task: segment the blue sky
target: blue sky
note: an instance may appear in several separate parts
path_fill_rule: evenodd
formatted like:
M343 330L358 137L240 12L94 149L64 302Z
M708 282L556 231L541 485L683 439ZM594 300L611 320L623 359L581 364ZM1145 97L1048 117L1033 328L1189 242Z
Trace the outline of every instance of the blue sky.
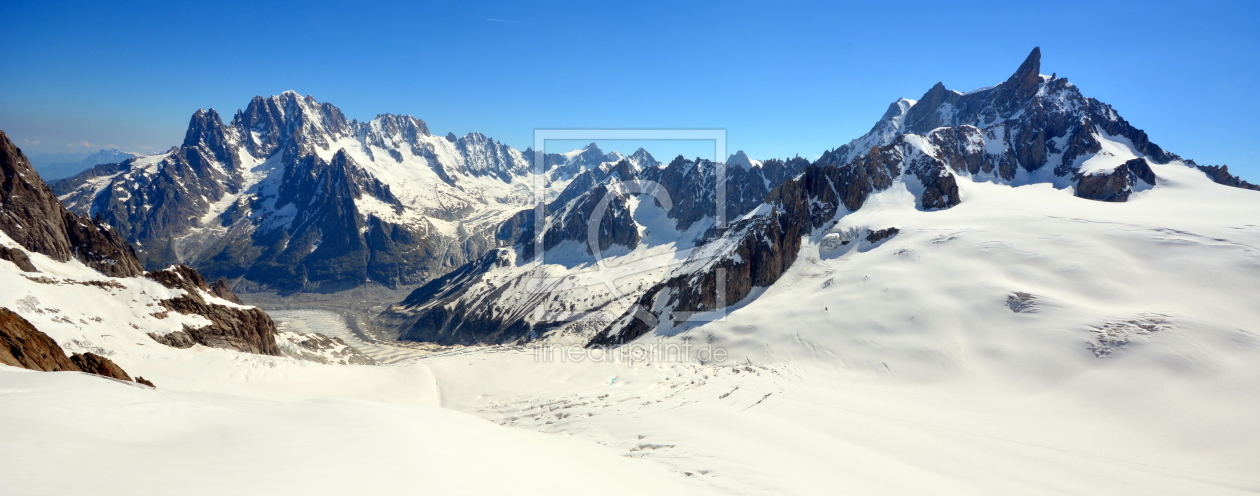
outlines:
M435 133L479 131L519 148L530 146L534 128L727 128L730 150L745 149L753 158L817 155L864 133L897 97L917 98L937 81L961 92L1003 81L1035 45L1043 48L1042 72L1068 77L1087 95L1105 101L1167 149L1206 164L1224 164L1251 181L1260 181L1260 102L1260 3L1040 2L1015 7L1006 2L717 3L693 2L600 5L581 2L423 3L380 2L364 7L347 2L218 2L130 4L6 1L6 27L0 33L0 127L31 154L94 149L110 144L132 151L156 151L179 143L191 112L210 106L229 116L253 97L292 89L336 104L350 117L366 120L380 113L411 114L426 120ZM653 150L664 161L673 150Z

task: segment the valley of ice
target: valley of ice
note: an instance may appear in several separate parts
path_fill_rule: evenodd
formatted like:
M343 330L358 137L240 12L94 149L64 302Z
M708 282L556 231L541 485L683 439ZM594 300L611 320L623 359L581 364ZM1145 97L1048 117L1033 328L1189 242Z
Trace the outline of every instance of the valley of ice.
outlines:
M507 346L471 347L427 355L384 343L355 341L335 314L318 310L273 312L278 322L341 337L385 365L329 365L201 347L180 350L153 343L139 329L88 322L63 310L89 302L99 288L35 283L4 262L0 305L58 308L30 319L65 347L95 350L159 386L156 390L78 373L45 373L0 366L0 485L19 494L996 494L1256 494L1260 487L1260 193L1215 185L1199 171L1177 164L1152 164L1161 187L1135 193L1126 204L1084 200L1044 183L1016 187L961 180L962 204L944 211L917 211L914 198L902 185L878 194L830 229L812 234L792 268L773 286L734 306L726 319L641 338L639 342L702 343L728 351L723 362L538 361L537 349ZM873 246L824 244L827 234L897 226L901 234ZM31 255L48 274L91 278L77 262L62 264ZM123 320L122 309L84 307L82 312ZM123 291L154 291L139 280Z

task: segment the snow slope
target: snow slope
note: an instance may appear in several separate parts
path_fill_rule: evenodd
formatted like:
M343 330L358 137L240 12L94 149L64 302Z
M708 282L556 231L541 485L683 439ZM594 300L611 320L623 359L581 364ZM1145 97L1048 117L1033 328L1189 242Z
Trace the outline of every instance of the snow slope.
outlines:
M0 367L0 444L3 452L0 473L8 494L419 494L643 494L647 491L698 495L704 488L672 476L646 462L626 459L580 441L496 426L468 415L429 406L399 405L330 399L289 402L145 389L75 373L39 373Z
M661 466L617 456L616 452L578 441L500 427L470 415L438 407L442 396L430 369L419 366L389 367L326 364L280 356L258 355L196 345L185 350L162 345L148 336L208 324L204 317L169 312L158 303L182 294L143 277L108 278L74 260L58 262L38 253L28 254L38 272L22 272L12 263L0 261L0 305L13 309L70 352L91 352L106 356L132 374L154 377L157 389L76 372L44 373L0 365L0 475L6 495L47 494L398 494L535 494L578 493L642 494L647 491L702 495L706 488L673 476ZM0 232L0 243L11 248L17 244ZM214 304L236 305L223 299L202 295Z
M441 384L443 404L512 425L584 437L651 460L731 494L1254 494L1260 487L1260 428L1253 421L1260 409L1260 331L1260 309L1253 304L1260 286L1260 193L1215 185L1193 169L1172 164L1155 167L1162 187L1135 194L1129 203L1102 203L1072 197L1046 183L1020 187L962 182L963 204L946 211L921 212L906 189L885 191L833 228L807 238L800 258L777 283L735 306L726 320L648 334L630 345L679 344L720 347L732 355L722 363L572 363L558 357L541 364L528 352L423 359ZM824 251L820 240L833 232L895 227L902 233L878 244L856 243Z
M1190 168L1156 165L1161 187L1137 193L1125 204L1077 199L1046 183L1013 188L986 182L961 182L962 204L945 211L919 211L910 192L893 187L835 226L806 238L801 256L777 284L736 305L726 320L645 336L632 344L672 343L719 347L731 354L725 362L577 362L509 346L463 348L388 366L328 365L212 349L117 348L111 360L158 383L156 392L77 374L0 370L0 407L5 479L22 494L78 492L166 492L184 490L214 492L320 494L352 491L480 494L490 491L561 494L619 490L671 494L1253 494L1260 490L1260 398L1260 311L1253 305L1260 278L1260 193L1215 185ZM822 245L828 233L899 227L900 233L878 244Z

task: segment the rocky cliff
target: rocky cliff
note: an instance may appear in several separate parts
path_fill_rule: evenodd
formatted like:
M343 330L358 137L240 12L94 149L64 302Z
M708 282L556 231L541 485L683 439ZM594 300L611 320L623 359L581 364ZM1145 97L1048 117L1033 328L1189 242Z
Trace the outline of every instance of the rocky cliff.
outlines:
M276 328L269 316L260 309L233 303L240 300L221 280L213 289L197 271L183 264L162 270L146 273L145 277L156 281L168 288L184 290L184 294L176 298L160 301L161 305L170 311L186 314L200 315L210 320L210 325L195 327L185 325L183 330L160 335L151 334L154 340L178 348L187 348L196 344L251 353L270 355L281 355L276 339ZM214 297L225 301L213 302Z
M196 271L184 265L150 272L143 271L135 253L110 225L67 211L33 170L20 150L0 130L0 231L20 247L0 246L0 259L8 260L25 272L39 272L27 252L46 256L55 262L78 261L105 276L116 278L146 277L170 289L181 290L177 296L158 302L167 311L209 319L210 324L194 327L186 326L179 332L153 336L155 340L172 346L183 347L199 344L261 354L278 355L274 324L261 309L241 305L225 281L218 281L212 286ZM35 277L36 281L49 284L77 283L111 289L126 285L116 280L66 281L48 277ZM88 360L84 366L104 366ZM119 300L116 304L129 306L132 302Z
M69 212L34 171L21 151L0 130L0 224L0 228L27 250L44 254L55 260L64 262L73 258L109 276L128 277L139 275L143 270L131 247L112 229L98 220Z

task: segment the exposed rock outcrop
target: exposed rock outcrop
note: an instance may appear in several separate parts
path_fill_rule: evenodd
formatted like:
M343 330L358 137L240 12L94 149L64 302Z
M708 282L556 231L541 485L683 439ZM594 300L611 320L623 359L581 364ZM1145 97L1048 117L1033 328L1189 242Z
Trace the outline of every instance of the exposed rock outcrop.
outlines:
M207 301L206 296L215 294L197 271L183 264L166 269L147 273L146 276L171 289L183 289L185 294L175 298L161 301L161 305L172 312L200 315L210 320L212 324L194 328L186 325L183 330L161 335L151 334L154 340L178 348L187 348L197 344L246 352L269 355L280 355L280 350L276 342L274 323L263 310L253 307L228 306ZM234 293L224 287L230 299L239 300Z
M81 371L94 374L121 380L132 381L132 379L123 369L107 358L89 352L87 353L75 354L70 357L70 361Z
M68 358L60 346L48 335L38 330L28 321L7 308L0 308L0 364L8 365L41 371L76 371L89 373L126 381L132 381L131 377L119 366L107 358L91 353L74 354ZM142 378L137 378L135 382L153 387L152 383Z
M77 367L65 354L61 347L50 337L34 328L26 319L6 308L0 308L0 363L39 371L78 371Z
M1199 170L1204 172L1210 179L1219 184L1245 189L1260 191L1260 185L1253 184L1229 173L1228 166L1209 166L1196 166Z
M225 279L221 278L209 286L210 293L216 297L238 304L244 304L231 288L228 282Z
M0 245L0 260L6 260L15 264L17 267L26 272L38 272L38 270L30 260L25 251L17 248L12 248Z
M868 243L875 244L892 237L898 234L900 231L896 226L883 229L870 231L865 238Z
M1155 185L1156 179L1154 173L1144 158L1136 158L1126 162L1110 172L1103 172L1087 174L1079 174L1075 177L1077 185L1074 192L1075 196L1094 200L1110 202L1125 202L1139 185L1139 181L1150 186Z

